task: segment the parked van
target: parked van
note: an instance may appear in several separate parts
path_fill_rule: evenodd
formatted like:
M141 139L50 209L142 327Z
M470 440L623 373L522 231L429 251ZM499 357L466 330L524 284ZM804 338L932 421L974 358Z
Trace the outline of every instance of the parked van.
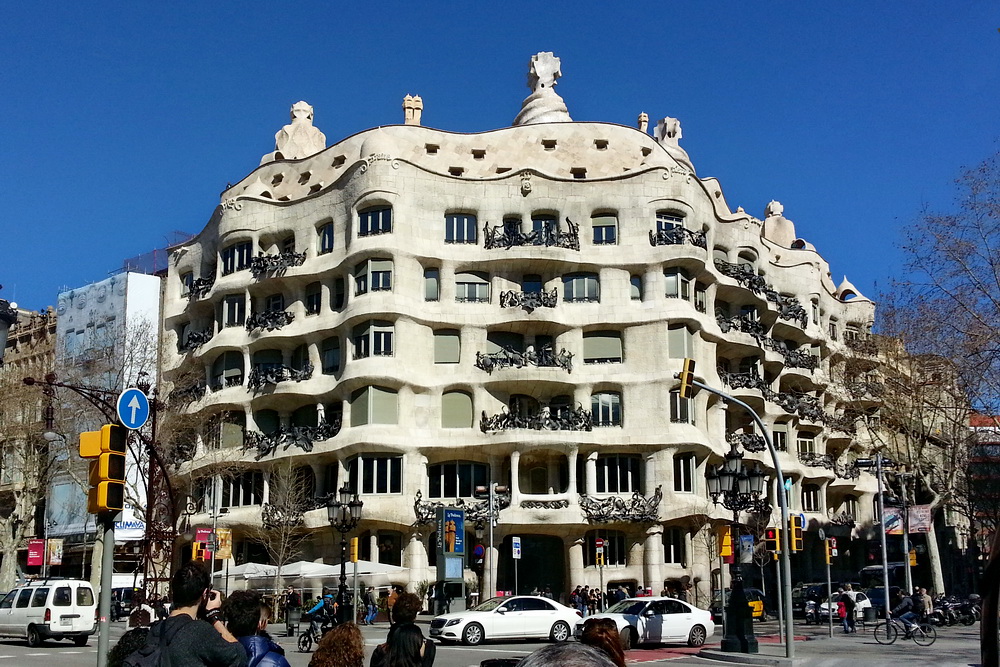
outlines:
M95 633L97 605L96 597L90 583L82 580L49 578L19 585L9 592L0 602L0 636L26 639L30 647L37 647L47 639L72 639L77 646L87 645L89 636Z

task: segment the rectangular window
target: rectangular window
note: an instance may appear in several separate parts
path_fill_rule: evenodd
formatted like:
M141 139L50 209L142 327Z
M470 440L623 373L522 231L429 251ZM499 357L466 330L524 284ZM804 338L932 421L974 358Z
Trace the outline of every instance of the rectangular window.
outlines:
M813 434L805 433L799 433L796 441L798 454L816 454L815 441L815 437Z
M343 309L346 301L346 295L345 280L342 278L335 278L331 298L331 306L334 311L339 311Z
M674 390L670 392L670 418L672 423L685 423L694 424L693 405L693 399L685 398L681 397L679 390Z
M354 492L365 495L380 494L398 494L402 492L402 456L369 456L359 456L348 463L349 488Z
M194 279L193 272L186 272L180 276L181 284L181 295L186 296L190 293L193 283Z
M837 340L838 336L838 332L837 323L833 321L829 322L828 330L829 338L833 340Z
M630 493L641 491L642 487L640 475L641 471L641 461L639 456L627 455L618 456L610 455L598 457L596 464L596 489L598 493Z
M393 356L393 325L389 322L367 322L355 327L353 336L354 348L354 359L361 359L371 356Z
M330 253L334 247L334 226L332 222L330 222L318 228L318 240L319 238L318 251L319 255Z
M460 336L458 330L443 330L434 332L434 363L439 364L457 364L460 360Z
M397 392L391 389L375 386L366 386L354 391L351 400L351 426L358 426L368 424L396 424L398 419L397 398Z
M264 310L270 312L275 312L284 310L284 298L282 294L274 294L265 298L264 306Z
M707 312L707 291L705 286L701 283L695 283L695 307L698 312L705 313Z
M593 243L596 245L612 245L617 244L617 218L614 216L594 216L592 219L593 233Z
M811 317L813 324L818 324L820 317L820 312L818 304L815 302L811 302Z
M355 267L355 295L362 295L370 291L392 291L392 278L393 264L392 260L382 259L372 259Z
M620 332L608 331L584 333L583 345L584 349L584 364L619 363L623 362L622 339Z
M384 208L371 209L359 213L359 237L389 233L392 231L392 209L388 207Z
M642 277L638 275L632 275L630 278L630 297L632 301L641 301L643 288L642 281Z
M621 397L619 393L606 392L592 395L592 420L594 426L607 427L613 426L618 427L622 427L622 414Z
M252 254L252 242L247 241L234 244L223 249L221 253L222 274L227 275L240 270L248 268Z
M691 278L689 274L682 269L676 268L665 271L666 288L665 293L666 297L671 298L678 298L686 300L690 300L691 296Z
M684 217L679 214L671 212L656 212L656 227L658 233L666 232L675 228L684 226Z
M599 277L595 274L576 274L563 277L564 291L564 302L599 302Z
M439 269L435 268L429 268L424 270L424 281L425 301L439 301Z
M816 512L820 511L820 502L819 493L820 489L817 485L809 484L803 486L802 495L802 507L804 511L811 512Z
M694 358L694 339L693 335L686 325L670 325L667 332L668 344L668 357L675 359Z
M685 546L686 538L685 531L679 528L669 528L664 531L663 535L664 557L664 562L668 564L682 565L686 563Z
M467 462L450 462L428 466L429 498L473 498L476 486L486 486L488 482L488 468L486 464Z
M332 374L336 372L340 369L341 357L340 340L336 337L332 337L324 340L321 347L322 369L323 374Z
M247 471L230 478L224 478L221 483L222 489L220 507L237 507L259 505L263 502L264 479L262 471Z
M450 214L445 217L445 239L446 243L458 243L475 244L477 241L477 219L475 215L467 214Z
M223 326L228 327L241 326L245 323L246 305L244 294L226 296L222 304L223 312Z
M314 283L307 286L305 297L305 307L307 315L314 315L319 314L321 308L322 296L321 287L319 283Z
M771 433L772 441L776 450L781 451L787 451L787 424L775 424L772 428Z
M684 453L675 455L673 459L674 487L674 492L689 493L695 493L695 478L696 462L694 453Z
M535 245L545 245L547 240L554 239L559 229L556 217L547 215L536 215L532 217L532 231L535 235L533 241Z
M485 276L477 273L460 273L456 275L456 302L490 303L490 284Z

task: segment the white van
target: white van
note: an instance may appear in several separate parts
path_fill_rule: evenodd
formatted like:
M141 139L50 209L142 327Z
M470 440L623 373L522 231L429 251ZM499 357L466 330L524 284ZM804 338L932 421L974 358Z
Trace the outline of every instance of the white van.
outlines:
M90 583L82 580L50 578L19 585L9 592L0 603L0 636L26 639L30 647L37 647L46 639L72 639L77 646L87 645L89 636L95 633L97 605L96 597Z

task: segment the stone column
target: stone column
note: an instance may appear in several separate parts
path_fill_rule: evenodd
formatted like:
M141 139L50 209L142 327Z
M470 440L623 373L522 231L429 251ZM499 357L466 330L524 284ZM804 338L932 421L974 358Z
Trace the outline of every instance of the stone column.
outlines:
M651 496L655 489L655 484L658 478L656 474L656 453L649 453L644 456L644 471L643 469L644 478L642 488L642 493L647 496Z
M656 266L648 268L646 272L643 276L643 302L658 299L663 297L665 293L665 282L662 269Z
M371 530L369 537L370 559L372 563L379 563L379 557L378 538L376 530Z
M416 584L422 581L432 582L434 578L428 573L428 558L426 544L420 531L414 530L409 534L409 541L403 555L403 566L410 568L410 576L407 588L408 592L416 592Z
M578 481L577 480L577 465L579 449L578 445L573 445L567 454L568 468L568 487L567 491L570 505L575 506L579 504L579 495L577 492Z
M209 391L211 391L212 385L212 364L207 363L204 365L205 371L205 384Z
M597 493L597 468L596 464L597 462L598 454L595 450L587 455L585 467L585 490L587 494L592 496Z
M586 572L584 564L584 546L585 540L582 538L576 538L570 545L568 549L569 579L567 583L567 590L572 591L575 586L588 584L586 577Z
M510 456L510 463L511 481L510 485L511 507L518 507L520 502L519 475L519 464L520 452L514 449Z
M662 539L663 529L662 524L655 524L646 530L646 536L643 557L645 585L653 588L653 595L658 595L663 586L662 566L664 559Z

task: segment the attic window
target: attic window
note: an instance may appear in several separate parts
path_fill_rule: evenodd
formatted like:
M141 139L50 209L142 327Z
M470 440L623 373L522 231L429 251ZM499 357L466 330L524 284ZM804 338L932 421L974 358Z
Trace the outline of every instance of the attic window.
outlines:
M430 155L434 155L438 153L439 146L435 144L425 144L426 154Z
M479 160L484 159L486 152L484 149L473 149L472 154L474 159Z
M279 198L278 201L290 201L290 200L289 196L286 195Z
M316 183L310 187L309 192L311 194L318 192L322 189L322 184L320 183Z
M273 199L273 198L270 192L266 191L263 191L259 196L263 198Z
M608 140L604 139L596 139L594 142L595 148L599 150L606 150L609 144Z
M571 173L574 179L582 179L586 178L586 172L587 172L586 168L580 167L571 168Z
M544 150L548 151L555 150L557 145L557 140L542 140L542 145Z
M511 171L511 167L497 167L496 169L496 173L499 174L505 173Z
M282 183L283 179L283 174L278 173L280 174L275 175L272 180L271 183L272 187L274 187Z
M334 168L340 168L345 164L346 158L343 154L335 157L333 162L331 166Z
M307 183L311 178L311 172L307 171L300 175L298 182L299 185L303 185Z
M647 147L643 147L641 150L643 156L645 157L650 155L651 153L651 149Z
M464 173L465 169L462 167L453 167L455 166L449 168L449 173L454 176L460 176Z

